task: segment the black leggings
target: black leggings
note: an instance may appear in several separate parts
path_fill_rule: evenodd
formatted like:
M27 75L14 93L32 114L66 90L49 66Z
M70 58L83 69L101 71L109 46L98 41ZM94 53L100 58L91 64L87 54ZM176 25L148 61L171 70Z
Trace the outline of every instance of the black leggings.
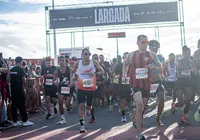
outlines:
M19 108L20 115L22 119L22 122L26 122L28 119L26 109L25 97L21 96L22 97L18 96L20 97L12 97L11 111L12 119L13 117L13 122L16 123L17 121L17 112Z

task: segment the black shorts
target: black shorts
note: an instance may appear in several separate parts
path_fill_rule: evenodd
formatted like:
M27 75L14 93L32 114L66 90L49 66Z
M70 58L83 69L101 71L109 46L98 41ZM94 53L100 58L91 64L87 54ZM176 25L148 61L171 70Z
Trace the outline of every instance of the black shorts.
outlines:
M98 87L95 92L95 98L101 99L102 98L102 94L105 86L104 84L99 86Z
M57 98L57 86L55 85L50 86L52 87L45 87L44 90L44 94L45 96L49 96L55 98Z
M132 93L130 86L131 85L123 84L119 84L119 93L120 99L128 99L131 95L131 91Z
M77 94L78 104L83 103L85 103L86 97L87 99L87 106L92 106L93 101L94 97L95 91L90 91L82 90L78 90Z
M117 84L113 83L113 90L114 94L118 93L119 84Z
M111 84L111 80L109 79L105 82L105 86L108 88L110 88Z
M165 81L163 84L166 89L170 89L168 88L173 89L175 88L175 85L176 81L171 82Z
M175 89L178 90L184 89L184 87L187 87L194 88L194 85L192 80L188 78L178 78L175 84Z
M140 92L142 93L142 97L145 98L149 98L149 93L150 91L149 90L145 90L141 88L137 87L133 87L135 88L131 88L132 93L130 94L133 95L135 94L133 93Z
M165 89L162 83L162 81L157 81L159 82L154 82L150 84L159 84L159 85L155 93L156 95L162 92L163 94L165 90Z

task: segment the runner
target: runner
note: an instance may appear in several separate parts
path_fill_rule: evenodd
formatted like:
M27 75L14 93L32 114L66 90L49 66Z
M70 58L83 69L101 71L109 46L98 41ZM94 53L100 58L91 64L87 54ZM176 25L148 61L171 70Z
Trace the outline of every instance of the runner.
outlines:
M131 92L129 80L125 83L122 81L122 74L123 64L122 62L120 63L116 66L115 73L117 75L119 75L119 86L118 90L119 88L120 104L120 110L122 114L121 122L125 122L127 121L125 113L126 103L127 99L128 101L131 94ZM124 52L123 59L125 60L129 53L127 51L125 54Z
M195 73L195 69L196 69L193 64L193 63L190 59L190 49L188 48L184 48L182 54L183 52L183 58L182 58L178 61L178 65L177 70L178 70L177 79L175 86L177 98L178 98L178 102L174 104L173 109L174 112L176 106L177 107L183 107L183 114L181 119L181 123L184 125L189 125L188 120L187 122L186 116L190 108L190 103L192 99L192 93L193 83L191 79L191 74L192 72Z
M197 92L198 96L200 96L200 89L199 85L200 81L200 39L199 39L197 44L197 48L198 48L194 53L193 58L195 66L197 69L197 73L194 77L193 81L195 81L195 88ZM197 112L195 114L195 119L196 121L200 121L200 114L199 116L200 112L200 106L197 110Z
M97 81L100 83L98 83L98 87L97 91L101 93L99 93L101 96L101 105L102 107L106 105L104 104L105 98L105 83L108 77L108 73L107 73L105 64L106 64L105 58L104 55L100 54L102 55L99 55L100 62L99 63L102 68L103 68L105 73L103 73L105 74L99 77L100 79L99 80L101 81Z
M148 41L147 36L145 35L138 35L137 40L138 50L130 53L127 58L124 62L123 69L123 82L127 82L127 73L129 70L130 76L131 84L133 96L136 106L135 116L134 114L133 117L133 121L135 124L137 129L138 135L138 140L145 140L145 138L142 134L142 123L143 113L146 105L148 101L149 94L151 85L150 86L151 71L154 70L161 71L161 65L158 61L158 59L155 53L147 51ZM153 61L155 66L151 65Z
M27 80L26 80L27 82L26 87L27 103L27 109L29 109L30 113L34 113L36 110L36 108L35 108L37 104L37 98L38 94L37 96L36 82L36 78L38 77L35 72L34 67L31 66L33 65L29 66L29 70Z
M115 73L116 69L116 66L123 61L122 60L122 59L120 55L118 55L117 58L117 63L115 59L113 59L112 74L113 78L113 82L112 87L113 85L112 90L112 94L109 99L110 104L109 109L110 112L113 112L113 106L114 102L115 100L115 104L114 106L117 107L118 106L117 99L118 94L119 90L119 77L120 75Z
M11 76L10 74L11 84L11 97L12 101L11 108L12 112L13 126L19 126L21 125L26 126L30 126L35 124L29 121L28 122L28 118L26 110L25 93L24 94L25 76L24 71L21 67L22 59L23 61L22 57L16 57L15 62L16 66L15 66L10 70ZM17 112L19 108L20 115L22 119L22 125L21 123L17 121Z
M81 133L87 132L86 131L84 125L84 103L87 96L87 100L86 113L89 116L92 108L92 104L95 90L96 90L96 78L95 74L98 75L102 75L104 74L104 70L101 68L99 63L95 60L90 60L89 58L91 54L89 50L90 49L84 48L82 51L82 59L75 63L73 70L73 74L74 73L77 71L78 77L78 91L77 95L78 101L78 114L81 127L80 132ZM95 71L97 70L98 72Z
M155 88L152 94L154 94L154 92L157 96L158 105L157 116L156 121L158 126L163 126L164 124L160 121L161 117L164 107L164 97L165 99L164 92L165 94L164 86L162 84L162 69L156 69L152 70L152 72L151 79L152 89L154 85L155 87ZM159 42L155 40L151 40L150 42L149 40L149 47L150 51L155 53L156 54L157 54L159 47L160 49L160 44ZM163 63L161 55L157 55L158 60L161 65ZM155 66L154 62L152 62L153 67Z
M53 79L55 70L57 69L56 67L51 65L51 58L49 57L48 56L45 60L45 68L44 65L41 73L41 74L44 78L44 88L45 102L48 114L47 113L46 119L48 119L52 118L51 111L51 98L54 106L54 113L57 114L57 109L56 105L57 101L57 94L56 96L57 91L57 87L54 82Z
M165 65L164 73L166 74L165 83L165 87L167 91L168 95L172 95L173 98L172 103L172 107L173 107L176 101L175 85L175 83L177 79L177 63L175 61L175 57L174 53L170 53L169 56L169 62L166 62ZM176 112L172 111L172 115L173 114Z
M65 99L65 102L66 108L70 108L72 96L73 96L73 93L70 83L72 76L71 69L68 65L67 67L65 60L66 61L64 56L61 56L57 59L59 59L60 68L59 66L57 70L56 70L54 74L55 74L55 77L58 77L58 93L59 109L61 117L62 120L58 122L58 124L62 124L66 123L66 120L64 116L64 111L63 104Z

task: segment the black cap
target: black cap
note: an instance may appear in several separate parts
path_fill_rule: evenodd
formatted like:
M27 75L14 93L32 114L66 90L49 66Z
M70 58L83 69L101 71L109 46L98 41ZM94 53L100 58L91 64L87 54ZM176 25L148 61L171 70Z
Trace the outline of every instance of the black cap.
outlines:
M156 40L150 40L149 43L149 47L153 47L160 48L160 43Z
M15 58L15 63L21 63L23 60L23 58L19 56Z

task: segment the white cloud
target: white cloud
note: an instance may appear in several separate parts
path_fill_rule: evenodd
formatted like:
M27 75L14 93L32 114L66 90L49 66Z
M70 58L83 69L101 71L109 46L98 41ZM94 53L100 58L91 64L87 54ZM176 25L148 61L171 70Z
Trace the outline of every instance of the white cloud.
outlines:
M41 58L46 55L45 48L46 50L45 24L45 20L44 9L39 10L34 13L20 13L0 14L0 20L8 21L9 25L4 25L0 24L0 43L1 51L3 51L5 57L15 57L20 55L26 58L32 57ZM200 15L200 12L197 4L197 0L189 0L184 3L185 10L184 11L185 15L186 33L186 37L188 46L195 46L198 38L198 33L200 33L200 29L199 27L200 21L196 15ZM161 53L166 57L172 52L177 53L181 53L180 34L180 27L174 27L172 28L160 28ZM105 51L110 53L114 58L116 55L116 39L107 39L107 33L116 31L106 31L104 32L95 32L85 33L85 46L102 47ZM137 49L136 41L137 35L142 34L147 34L150 40L151 39L155 38L154 33L154 29L134 29L130 30L120 30L126 32L127 36L125 39L119 39L119 49L120 55L126 51L131 51ZM71 48L71 41L70 34L57 34L57 48ZM94 2L91 0L68 0L55 0L55 4L70 4L75 3ZM20 0L21 2L26 3L44 3L51 4L51 0ZM76 47L82 47L82 33L76 33ZM52 35L51 37L51 53L53 57L53 50ZM32 51L36 51L34 55Z

